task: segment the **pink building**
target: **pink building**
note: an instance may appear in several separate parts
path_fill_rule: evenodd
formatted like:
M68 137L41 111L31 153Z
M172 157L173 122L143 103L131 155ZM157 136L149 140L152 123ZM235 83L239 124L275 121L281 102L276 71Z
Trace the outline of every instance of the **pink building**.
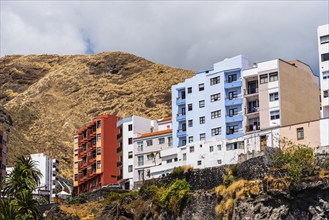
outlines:
M6 173L7 157L8 148L7 147L8 135L4 132L0 130L0 183L4 177Z
M155 131L139 135L137 138L134 138L134 176L135 188L139 186L140 183L147 179L153 178L150 174L150 168L159 165L161 162L161 158L160 151L168 148L172 147L172 128L171 117L168 117L155 121L156 126L153 127Z

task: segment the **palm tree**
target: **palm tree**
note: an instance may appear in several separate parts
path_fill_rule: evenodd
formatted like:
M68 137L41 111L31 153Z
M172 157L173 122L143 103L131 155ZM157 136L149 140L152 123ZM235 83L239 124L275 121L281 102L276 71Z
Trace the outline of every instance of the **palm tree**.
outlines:
M17 214L18 214L16 206L15 206L11 203L10 203L8 199L5 199L0 202L0 220L12 220L16 219Z
M41 215L39 208L39 204L37 200L35 199L33 199L32 192L33 191L27 190L23 190L17 194L17 198L14 199L13 202L16 207L17 207L18 215L18 216L23 218L24 219L36 219L34 220L40 219Z
M25 189L32 191L36 189L40 182L40 179L42 176L41 172L36 168L36 162L34 161L29 157L25 158L26 157L23 156L19 157L13 170L5 179L4 186L4 194L8 196L9 197L16 197L16 194L20 192Z

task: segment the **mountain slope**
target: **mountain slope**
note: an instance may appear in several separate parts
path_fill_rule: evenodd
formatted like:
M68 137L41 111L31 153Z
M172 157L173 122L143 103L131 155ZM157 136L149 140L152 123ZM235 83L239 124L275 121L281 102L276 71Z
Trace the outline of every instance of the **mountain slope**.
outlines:
M121 117L129 116L134 114L152 118L160 118L171 114L171 85L180 82L193 75L192 71L168 67L163 65L153 63L144 59L130 54L117 52L92 55L59 56L51 55L11 56L11 61L1 68L1 78L7 78L5 89L1 87L1 91L11 90L1 101L9 112L13 121L13 127L11 135L9 159L11 164L14 157L22 153L29 153L44 152L51 156L60 160L62 175L69 176L71 172L72 154L72 139L74 132L92 119L95 115L106 113L115 114ZM23 76L29 80L18 80L12 77L16 69L20 70L28 69L28 72L21 71ZM0 58L0 63L6 58ZM22 88L18 85L22 81ZM24 75L34 75L28 77ZM8 83L8 79L13 81Z

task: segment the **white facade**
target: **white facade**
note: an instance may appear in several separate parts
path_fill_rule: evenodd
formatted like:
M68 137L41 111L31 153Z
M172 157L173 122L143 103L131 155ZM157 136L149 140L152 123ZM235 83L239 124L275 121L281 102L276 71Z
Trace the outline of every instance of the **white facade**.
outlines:
M319 72L321 92L321 102L322 100L321 109L321 118L325 118L329 117L329 24L319 26L317 31L318 33L318 41L319 63Z
M117 180L123 185L125 189L133 189L134 183L134 150L133 139L139 135L150 132L154 129L154 124L151 119L149 119L137 116L132 116L127 118L124 118L117 122L117 126L120 130L119 138L118 139L120 145L118 149L122 149L118 152L119 158L119 163L118 165L120 178Z
M57 183L57 178L58 170L57 168L58 164L57 160L50 158L46 155L42 153L38 153L40 154L31 154L31 159L35 161L36 161L37 168L39 169L42 174L42 176L40 180L40 183L35 193L40 193L45 192L47 195L47 191L49 191L49 194L51 198L55 198L55 194L54 190L56 189Z
M160 152L172 146L172 138L171 119L169 120L162 120L154 121L158 126L158 130L155 130L152 132L140 135L134 139L134 162L135 160L134 169L134 177L135 187L138 187L142 181L150 179L150 168L159 165L162 161L161 156L162 156Z
M320 119L320 143L321 147L324 147L329 148L329 118L322 118L324 119Z

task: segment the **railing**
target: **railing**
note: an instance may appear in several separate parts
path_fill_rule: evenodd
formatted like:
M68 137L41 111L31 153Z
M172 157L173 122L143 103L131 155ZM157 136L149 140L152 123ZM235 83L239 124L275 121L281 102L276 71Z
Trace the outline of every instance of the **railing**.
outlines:
M122 165L122 161L118 161L117 163L117 167L120 167Z
M182 114L184 113L178 113L177 116L185 116L186 114L187 113Z
M122 151L122 147L118 147L117 149L117 153L120 153Z
M122 137L122 133L120 133L117 135L117 139L120 139Z
M254 107L252 108L245 108L245 114L247 114L254 113L259 111L259 107Z
M187 98L185 97L177 97L176 100L185 100Z
M177 133L182 132L186 132L186 129L179 129L178 128Z
M247 88L249 89L244 89L244 94L247 95L254 94L258 93L258 88Z
M248 132L260 130L260 126L258 125L249 125L247 126L246 127L246 132Z

